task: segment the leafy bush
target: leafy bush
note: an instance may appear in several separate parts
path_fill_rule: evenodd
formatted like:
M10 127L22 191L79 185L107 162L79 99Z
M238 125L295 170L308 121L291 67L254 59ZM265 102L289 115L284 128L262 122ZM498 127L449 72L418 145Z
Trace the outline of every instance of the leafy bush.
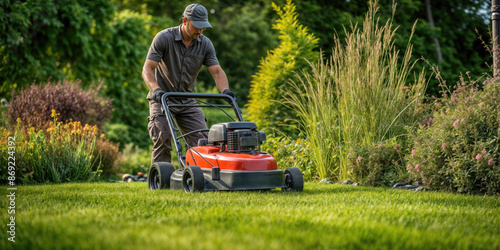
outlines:
M146 54L154 34L155 27L151 16L127 10L117 11L115 3L105 0L88 1L84 0L62 1L46 0L48 1L9 1L0 3L4 11L0 12L0 56L2 63L0 70L0 94L5 95L14 89L17 91L33 82L45 82L51 79L58 81L65 79L81 79L84 87L89 87L90 83L102 80L106 82L102 90L106 96L115 100L116 110L112 121L123 123L129 126L131 141L146 148L149 142L143 138L148 138L147 126L148 106L146 96L148 89L140 75ZM43 118L53 108L62 114L61 119L65 119L64 107L47 107L43 114L37 114ZM83 124L95 124L91 122L82 121ZM30 122L26 119L21 117L23 121ZM166 20L154 20L157 22Z
M305 139L300 138L296 140L291 139L286 137L271 137L266 140L262 145L261 150L265 151L272 155L277 160L277 164L279 168L283 170L287 168L296 167L300 169L303 174L305 180L311 180L317 177L317 173L312 158L310 143Z
M116 164L118 160L120 155L119 150L119 144L114 143L108 139L102 134L98 139L97 137L95 148L93 152L93 155L96 162L99 162L99 164L93 164L92 171L98 171L97 167L99 166L104 176L109 176L118 172Z
M356 148L350 153L348 155L348 163L347 163L349 178L356 182L372 186L392 186L397 182L401 182L407 179L408 174L405 168L406 164L405 163L404 153L400 144L397 144L394 140L386 143L380 143L374 144L368 147Z
M407 168L413 180L420 180L426 185L433 189L473 194L477 193L500 194L500 166L499 162L500 156L500 111L500 81L484 81L484 90L480 90L477 82L461 77L461 81L457 86L453 94L445 96L442 101L443 107L434 114L432 125L428 126L422 126L418 129L414 139L414 148L407 158L408 163Z
M347 37L344 43L337 36L330 60L326 61L321 58L317 64L310 63L312 73L302 72L301 77L292 84L293 88L285 91L287 103L296 111L302 132L310 138L311 145L320 178L324 178L331 174L334 179L346 179L348 175L348 153L354 148L369 147L375 143L389 140L406 135L405 127L413 125L419 117L411 109L424 98L426 84L425 75L423 70L408 87L407 80L411 75L415 62L411 59L412 47L409 42L402 59L394 45L396 29L392 26L392 20L387 21L383 26L376 17L377 10L377 1L370 1L370 8L365 18L362 28L352 24L350 33L346 32Z
M272 10L267 2L264 7L262 3L258 3L251 1L244 1L239 4L234 2L229 3L224 9L222 6L215 7L222 13L210 20L216 28L212 30L207 30L207 35L213 43L217 51L217 56L227 75L230 76L230 87L238 96L237 100L239 104L247 103L252 76L258 69L258 65L260 60L267 55L267 49L276 47L278 43L274 33L269 25L269 15ZM212 76L207 72L201 72L197 79L197 86L204 81L206 86L213 86ZM205 6L208 10L211 3L207 2ZM245 41L243 42L234 42L236 41Z
M12 131L2 127L0 136L1 140L0 145L2 152L7 152L8 146L8 137L15 137L15 149L16 177L22 184L41 183L57 183L92 180L102 173L109 175L115 171L113 167L118 153L118 145L112 143L102 135L98 137L98 129L96 125L92 126L87 124L83 127L80 122L75 121L64 123L57 121L58 112L52 110L53 121L47 124L46 129L26 128L19 117ZM7 180L6 171L9 155L5 154L0 158L2 177L2 182Z
M106 0L84 1L86 0L60 1L49 0L45 1L2 1L0 5L3 10L0 14L1 24L0 31L0 58L2 58L2 66L0 70L0 94L10 93L13 89L27 86L35 80L46 81L50 79L61 80L83 68L94 65L99 68L107 60L99 60L98 56L104 51L102 30L106 30L110 18L113 14L113 3Z
M280 32L279 38L280 42L279 47L269 52L266 58L262 60L259 66L259 70L253 77L252 83L249 95L250 99L247 105L248 109L248 120L256 122L260 129L268 130L282 124L288 120L295 118L294 111L285 107L283 101L282 89L289 89L288 80L294 76L293 72L307 66L307 60L316 60L318 54L312 50L317 46L318 39L312 34L308 33L308 29L300 24L297 19L296 6L289 0L282 9L273 3L273 7L280 17L272 27ZM292 133L291 127L285 127L279 130L286 133Z
M125 124L121 123L109 123L104 126L104 128L106 136L109 140L119 144L119 149L123 149L125 145L131 143L129 128L130 127ZM143 138L146 140L149 138Z
M122 151L119 159L116 165L116 170L120 173L137 174L137 172L144 171L150 167L151 161L151 149L149 150L140 148L132 144L127 144ZM176 154L172 154L173 157Z
M100 166L98 162L96 163L93 155L96 143L97 127L87 125L83 127L80 122L72 122L63 124L54 118L54 122L49 124L46 130L38 130L32 127L26 130L26 133L21 130L23 121L18 119L14 132L12 132L2 127L2 132L0 146L3 152L7 152L7 137L15 137L15 150L16 176L23 184L38 183L58 183L76 181L84 181L92 179L92 169L94 164L97 164L94 169L99 170ZM5 181L6 168L8 159L6 154L1 157L2 165L2 180ZM54 110L52 117L57 115Z
M80 86L80 81L74 82L65 81L57 83L53 83L49 81L47 84L43 85L34 84L21 91L17 94L13 92L12 99L12 103L10 104L8 112L9 122L12 126L16 125L16 121L19 117L23 121L20 125L24 127L46 128L51 119L51 114L52 110L56 110L59 115L58 119L62 121L77 121L83 124L87 124L100 126L107 119L109 119L113 110L111 106L112 101L108 98L99 96L98 94L102 84L96 87L91 87L87 90L83 90Z

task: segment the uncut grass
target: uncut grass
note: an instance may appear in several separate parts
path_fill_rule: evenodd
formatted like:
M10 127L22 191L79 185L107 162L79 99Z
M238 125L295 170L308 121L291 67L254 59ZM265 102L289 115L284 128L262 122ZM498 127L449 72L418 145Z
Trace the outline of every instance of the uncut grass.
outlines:
M402 190L307 183L303 193L283 193L277 190L269 192L213 192L197 194L186 194L181 191L163 190L153 192L148 190L146 183L87 183L37 186L18 186L16 214L17 236L15 245L2 238L1 249L16 248L43 248L50 249L73 248L113 249L152 248L174 248L195 247L199 249L274 249L337 248L357 249L364 248L490 248L500 248L500 202L498 197L467 196L443 193L419 193ZM1 220L6 224L8 214L4 213ZM7 201L3 198L1 207L6 207ZM5 188L1 191L2 197L6 197Z

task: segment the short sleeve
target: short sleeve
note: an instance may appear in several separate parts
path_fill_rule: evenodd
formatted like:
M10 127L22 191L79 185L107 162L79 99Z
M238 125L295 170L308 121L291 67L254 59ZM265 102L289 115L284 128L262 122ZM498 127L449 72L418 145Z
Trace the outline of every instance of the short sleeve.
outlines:
M168 48L167 43L168 45L168 36L167 34L163 32L159 32L154 38L152 43L148 52L147 59L154 60L152 61L160 62L163 57L167 52Z
M215 65L219 65L218 58L217 60L215 49L211 41L207 37L206 51L205 58L203 64L208 67Z

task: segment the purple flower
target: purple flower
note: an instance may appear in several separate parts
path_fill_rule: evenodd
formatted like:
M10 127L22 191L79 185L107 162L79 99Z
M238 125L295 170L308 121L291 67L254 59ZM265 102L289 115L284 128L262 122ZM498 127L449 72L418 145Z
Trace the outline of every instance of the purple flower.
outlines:
M490 158L488 162L488 165L490 165L494 164L494 162L493 158Z
M419 172L420 172L420 167L418 163L415 167L416 171Z
M441 146L443 150L446 148L447 144L445 143L443 143L442 146Z
M453 123L453 127L457 127L460 121L460 119L458 119Z
M481 154L477 154L475 158L477 158L475 159L479 161L481 159L482 155Z

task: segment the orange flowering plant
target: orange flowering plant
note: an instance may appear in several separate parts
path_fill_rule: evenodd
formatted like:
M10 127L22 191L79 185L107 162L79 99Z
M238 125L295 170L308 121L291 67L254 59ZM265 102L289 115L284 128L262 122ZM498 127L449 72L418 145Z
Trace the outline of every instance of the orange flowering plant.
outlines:
M23 121L18 117L17 124L10 130L1 127L0 135L1 139L0 148L3 152L8 147L7 142L9 137L15 137L15 149L16 177L18 183L28 184L35 183L58 183L78 181L89 181L102 172L100 159L94 153L96 146L96 141L103 138L98 138L98 126L83 125L79 122L70 121L66 123L59 122L57 118L59 114L53 109L51 115L53 119L46 129L37 129L33 127L25 128L22 126ZM1 168L6 168L7 164L7 158L2 155L1 162L2 160ZM7 171L1 171L3 175Z

